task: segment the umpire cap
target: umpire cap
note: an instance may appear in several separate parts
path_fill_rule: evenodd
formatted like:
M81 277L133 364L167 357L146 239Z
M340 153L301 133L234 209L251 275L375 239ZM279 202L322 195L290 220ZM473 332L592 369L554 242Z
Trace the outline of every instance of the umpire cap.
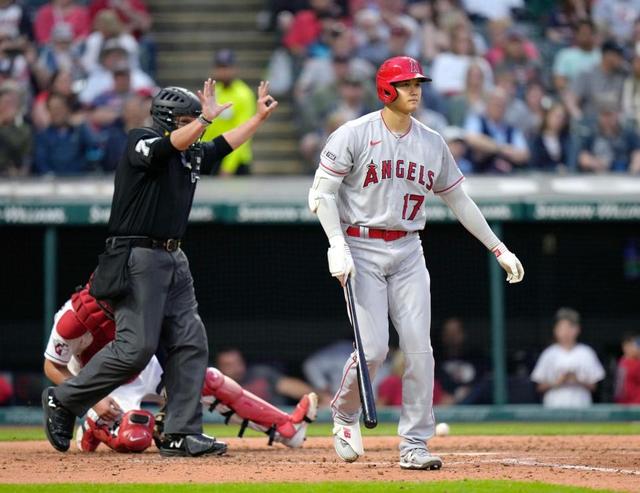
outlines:
M150 112L154 123L164 130L170 132L177 128L176 118L180 116L191 116L196 117L200 115L202 110L201 104L197 96L186 88L171 86L160 90L157 95L153 98Z

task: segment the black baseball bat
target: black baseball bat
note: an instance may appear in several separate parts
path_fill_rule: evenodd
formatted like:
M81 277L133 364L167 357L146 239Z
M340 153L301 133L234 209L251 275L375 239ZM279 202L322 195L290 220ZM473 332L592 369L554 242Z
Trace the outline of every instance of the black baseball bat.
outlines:
M350 280L350 278L347 278L346 287L347 301L347 305L354 331L355 345L357 353L357 377L364 422L365 427L370 429L377 427L377 414L372 386L370 377L362 345L359 327L356 314L354 298Z

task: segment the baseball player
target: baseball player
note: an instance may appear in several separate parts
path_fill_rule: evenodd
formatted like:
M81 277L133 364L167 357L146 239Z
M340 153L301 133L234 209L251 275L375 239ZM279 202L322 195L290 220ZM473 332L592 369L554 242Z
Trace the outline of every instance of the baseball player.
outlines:
M86 418L78 428L76 435L76 444L81 451L94 452L101 442L117 452L141 452L150 446L155 433L155 439L162 430L163 412L155 417L149 412L141 409L141 402L145 400L162 404L164 400L161 391L163 369L154 355L142 372L104 398L88 411ZM76 291L57 313L45 353L44 371L47 376L56 386L76 374L100 349L113 340L115 333L115 323L110 305L98 301L89 294L89 284ZM227 423L232 421L241 423L240 437L247 427L267 433L269 437L269 444L276 441L293 448L301 447L305 438L307 425L315 419L317 412L317 397L315 393L305 395L290 416L244 389L232 379L224 375L215 368L209 367L206 372L201 400L211 411L216 410L225 417Z
M330 135L322 152L313 184L309 192L309 207L317 215L329 240L328 260L330 273L344 285L348 276L352 279L357 317L360 323L363 348L372 379L385 359L388 348L388 316L397 331L406 362L403 378L403 404L398 430L400 437L400 467L407 469L440 469L443 460L429 453L427 442L434 434L432 403L434 376L434 361L430 339L430 280L418 231L424 229L426 214L424 200L429 191L436 194L449 206L466 229L491 250L507 273L507 281L514 283L522 280L524 273L521 263L493 233L479 209L460 186L463 177L442 137L410 116L420 107L422 83L429 81L417 60L403 56L385 60L376 74L377 93L385 108L344 124ZM357 460L364 452L359 425L360 405L355 352L345 364L342 383L332 402L334 446L339 457L348 463Z

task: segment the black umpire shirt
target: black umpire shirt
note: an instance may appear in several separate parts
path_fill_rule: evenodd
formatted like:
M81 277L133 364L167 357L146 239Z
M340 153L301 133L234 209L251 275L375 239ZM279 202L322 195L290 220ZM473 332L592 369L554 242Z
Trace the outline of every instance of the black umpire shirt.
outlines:
M152 128L137 128L129 132L126 150L120 161L115 174L115 186L108 228L109 236L146 236L157 239L182 238L185 232L196 186L200 173L210 174L214 164L233 150L221 135L210 142L196 144L186 151L179 151L171 144L169 136L163 136L160 131Z

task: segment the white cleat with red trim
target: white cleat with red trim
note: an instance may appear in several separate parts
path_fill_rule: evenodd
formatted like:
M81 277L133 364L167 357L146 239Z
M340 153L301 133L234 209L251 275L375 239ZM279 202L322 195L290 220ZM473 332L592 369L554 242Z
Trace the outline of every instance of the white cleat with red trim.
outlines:
M337 454L344 462L355 462L359 457L364 455L364 452L359 422L354 425L345 425L334 422L333 434L334 436L334 446Z

